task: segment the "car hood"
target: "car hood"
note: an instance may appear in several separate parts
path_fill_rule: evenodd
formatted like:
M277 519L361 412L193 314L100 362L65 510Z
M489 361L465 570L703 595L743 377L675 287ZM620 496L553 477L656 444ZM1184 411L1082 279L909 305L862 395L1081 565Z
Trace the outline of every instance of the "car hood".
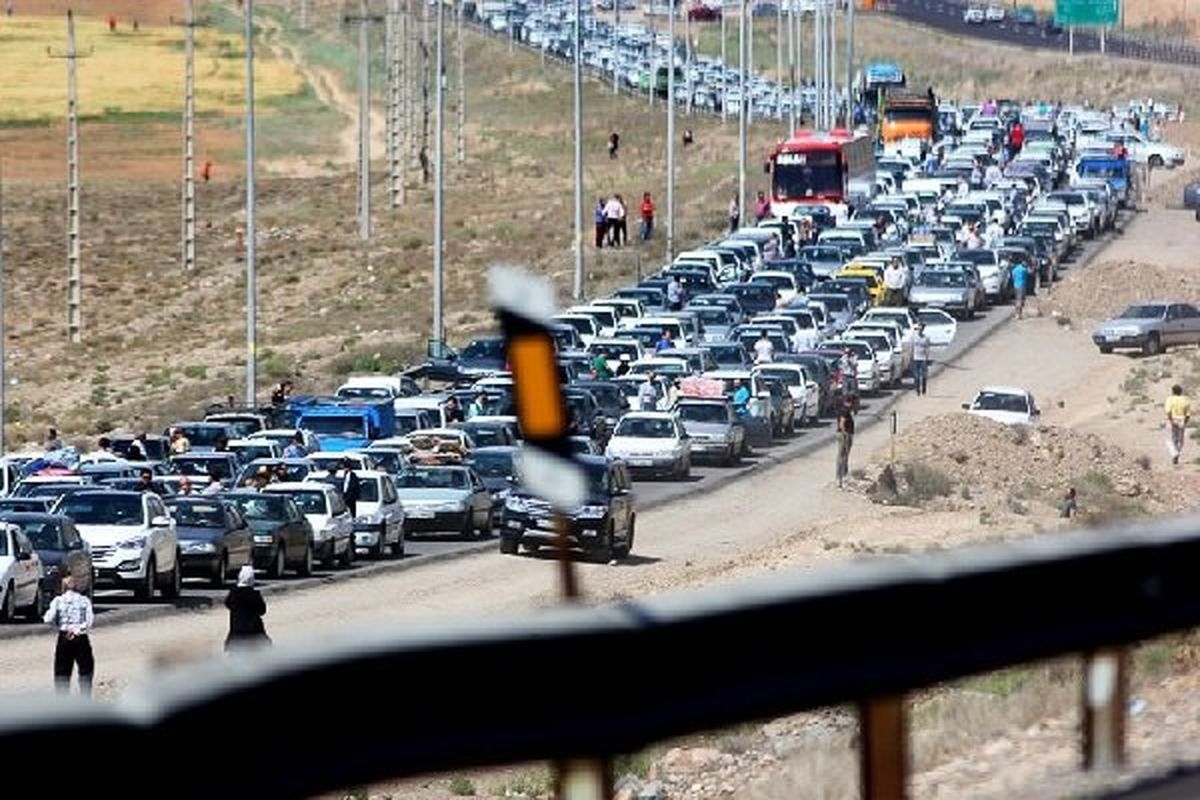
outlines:
M1098 330L1111 330L1119 328L1134 328L1143 329L1151 327L1162 322L1162 320L1157 318L1129 318L1127 319L1114 319L1108 320L1100 324Z
M732 426L727 423L691 422L685 422L684 426L689 435L696 436L696 435L715 436L724 436L732 430Z
M136 536L145 535L146 531L141 525L89 525L76 523L76 527L82 538L92 546L109 546Z
M489 491L493 493L511 488L511 484L506 477L481 477L483 484Z
M674 449L678 444L677 440L669 439L630 437L615 437L610 440L608 447L612 452L668 452Z
M1030 416L1026 413L1020 412L1010 412L994 410L979 410L973 409L968 412L973 415L984 417L999 423L1008 425L1023 424L1031 424Z
M944 298L957 299L966 297L969 290L965 287L933 287L917 286L912 289L910 293L910 297L930 298Z
M253 533L273 533L285 526L285 521L280 520L258 519L250 519L246 521Z
M419 504L425 502L444 502L448 501L461 502L467 500L468 494L465 490L456 489L409 488L407 489L398 489L398 494L403 504Z
M219 528L195 526L177 526L176 530L179 541L193 541L210 542L222 539L225 532L223 528Z

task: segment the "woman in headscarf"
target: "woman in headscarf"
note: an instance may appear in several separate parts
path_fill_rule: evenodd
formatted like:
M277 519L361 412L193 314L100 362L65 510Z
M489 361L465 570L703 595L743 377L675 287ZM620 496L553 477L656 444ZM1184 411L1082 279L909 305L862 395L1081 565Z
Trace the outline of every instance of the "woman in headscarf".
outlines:
M262 619L266 612L265 602L260 592L254 587L255 573L252 566L244 565L238 573L237 586L230 590L224 603L229 611L230 625L225 644L226 651L246 646L269 644L271 640L266 634Z

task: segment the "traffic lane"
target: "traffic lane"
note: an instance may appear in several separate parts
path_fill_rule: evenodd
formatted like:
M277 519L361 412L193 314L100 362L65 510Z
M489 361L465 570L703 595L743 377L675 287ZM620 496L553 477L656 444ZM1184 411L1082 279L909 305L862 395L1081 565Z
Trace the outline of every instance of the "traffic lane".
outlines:
M404 557L390 556L376 560L359 556L352 567L327 569L315 565L313 574L306 578L290 575L278 579L262 577L261 571L256 578L256 587L266 595L309 588L325 583L397 569L406 569L423 560L436 561L459 554L495 547L495 539L479 540L427 537L418 539L406 538ZM234 585L233 580L221 588L214 588L204 579L184 578L182 595L173 602L158 598L152 601L139 601L130 591L115 589L99 589L94 593L93 606L98 623L106 624L128 622L177 611L202 611L223 605L225 596ZM25 636L53 633L52 629L43 623L24 620L0 626L0 640Z

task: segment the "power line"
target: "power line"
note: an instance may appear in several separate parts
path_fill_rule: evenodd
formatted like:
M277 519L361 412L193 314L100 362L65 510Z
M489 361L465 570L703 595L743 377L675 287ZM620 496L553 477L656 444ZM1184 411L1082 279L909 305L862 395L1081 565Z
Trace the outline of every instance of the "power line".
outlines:
M246 234L245 238L247 341L246 366L246 404L251 407L256 406L257 312L256 269L256 197L255 169L256 165L255 142L255 102L253 36L253 0L244 0L244 35L246 55L246 107L245 112L246 150Z

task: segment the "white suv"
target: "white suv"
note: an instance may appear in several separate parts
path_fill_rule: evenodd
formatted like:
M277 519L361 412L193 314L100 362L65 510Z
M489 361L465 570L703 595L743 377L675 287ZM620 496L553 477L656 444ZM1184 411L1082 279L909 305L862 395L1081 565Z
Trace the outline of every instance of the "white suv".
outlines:
M137 598L143 600L152 599L156 586L164 598L173 599L179 596L181 589L180 553L175 523L160 497L152 492L97 490L66 494L55 506L54 513L66 515L73 520L79 533L91 549L97 587L132 588Z
M0 523L0 621L11 621L19 610L24 611L30 620L40 620L43 608L43 597L40 584L43 574L41 562L31 543L19 526L9 523Z
M355 547L380 558L389 550L395 555L404 555L404 527L405 515L391 476L381 471L362 470L354 472L359 480L359 494L356 504L356 517L353 522L354 528Z
M354 558L354 523L340 492L328 483L312 480L300 482L285 482L270 484L264 488L264 492L285 494L291 497L311 525L313 532L312 548L315 556L327 567L332 566L336 560L344 567L350 567Z

